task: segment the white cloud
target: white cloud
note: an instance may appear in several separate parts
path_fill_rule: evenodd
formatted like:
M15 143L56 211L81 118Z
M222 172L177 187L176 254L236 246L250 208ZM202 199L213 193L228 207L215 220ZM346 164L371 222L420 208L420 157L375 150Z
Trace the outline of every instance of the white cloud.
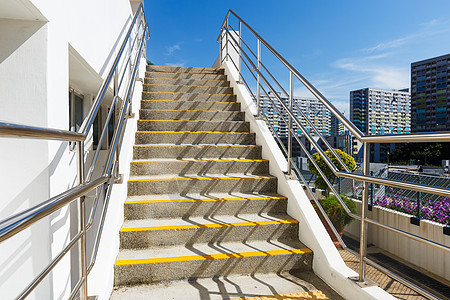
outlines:
M181 43L176 43L178 44L175 44L171 46L167 47L167 50L165 54L166 56L170 56L173 55L174 52L181 50Z

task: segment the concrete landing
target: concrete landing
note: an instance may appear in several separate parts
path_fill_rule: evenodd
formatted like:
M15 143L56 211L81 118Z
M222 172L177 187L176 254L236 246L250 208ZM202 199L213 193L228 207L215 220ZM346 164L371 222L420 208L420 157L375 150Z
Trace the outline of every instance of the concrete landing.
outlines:
M129 287L115 287L110 300L130 299L187 300L193 300L240 299L244 298L253 299L309 299L300 297L304 292L317 296L308 298L311 299L335 299L339 300L343 298L333 291L321 280L311 272L306 272L290 273L287 272L279 274L257 274L250 276L231 276L207 278L184 281L176 281L168 282L152 285L141 285ZM271 295L277 295L277 297L268 297ZM282 294L287 297L282 298ZM324 294L326 297L319 296Z

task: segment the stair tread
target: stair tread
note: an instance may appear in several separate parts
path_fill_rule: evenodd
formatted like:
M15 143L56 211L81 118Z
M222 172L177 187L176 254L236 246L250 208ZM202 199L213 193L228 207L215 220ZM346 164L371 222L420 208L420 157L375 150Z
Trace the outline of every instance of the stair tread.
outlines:
M262 147L261 145L249 144L137 144L133 146L136 147Z
M181 84L174 84L156 83L145 83L142 85L147 86L156 86L154 87L161 86L166 86L181 87L179 86L188 87L194 87L211 88L230 88L230 86L217 86L199 85Z
M246 193L235 192L231 193L218 193L200 194L196 193L180 195L181 194L160 194L154 195L154 194L134 196L129 196L125 203L153 202L157 202L196 201L237 201L260 200L269 198L274 199L286 199L286 197L276 194L250 193Z
M286 271L279 274L272 273L266 274L238 275L215 276L214 278L199 278L194 280L179 280L154 284L146 284L131 286L116 287L111 296L111 300L130 299L148 299L148 295L152 295L155 299L172 299L195 300L206 298L212 300L233 299L238 298L249 297L248 300L253 299L260 299L258 295L268 295L266 299L295 299L299 300L304 299L343 299L333 292L326 288L324 283L312 272L304 271L297 275ZM323 297L324 292L328 297ZM304 292L304 298L301 297Z
M226 123L230 122L237 123L249 123L249 122L241 120L225 120L221 121L215 120L177 120L155 120L143 119L139 119L138 122L208 122L214 122L221 123L226 122Z
M132 175L129 177L129 181L146 181L169 180L205 180L234 179L257 178L276 178L275 176L269 175L261 175L237 174L232 173L228 174L211 174L197 175L193 174L181 175L168 174L154 175Z
M309 253L312 251L299 241L295 240L287 241L275 241L256 241L236 242L226 242L207 244L179 245L175 246L140 249L121 249L117 257L116 265L163 262L165 258L173 258L181 260L216 259L249 256L256 254L259 256L283 254L302 253Z
M131 162L134 163L148 163L169 162L181 162L179 163L186 162L264 162L269 160L263 159L253 159L231 158L225 158L221 157L222 158L195 159L197 158L166 158L162 159L158 158L142 159L136 159Z
M151 219L125 220L121 231L142 230L174 229L192 228L211 227L215 226L220 227L225 225L234 226L244 226L263 225L287 223L299 223L291 217L285 214L283 215L269 215L265 213L261 214L245 214L236 216L224 215L216 216L212 217L194 216L187 218L157 219L153 218Z

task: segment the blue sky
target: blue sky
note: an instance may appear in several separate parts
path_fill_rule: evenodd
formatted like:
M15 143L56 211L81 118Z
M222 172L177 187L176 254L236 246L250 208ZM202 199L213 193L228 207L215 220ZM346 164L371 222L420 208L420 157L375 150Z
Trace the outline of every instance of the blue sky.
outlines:
M170 65L211 67L219 52L219 46L215 43L221 25L228 9L232 9L248 23L331 101L348 116L349 91L366 87L393 89L400 89L410 86L410 63L416 61L450 53L450 1L446 0L375 0L371 1L343 0L298 0L294 1L240 0L223 1L211 0L145 0L145 7L152 38L148 41L147 58L156 65ZM272 60L266 59L269 69L286 83L288 78L286 72ZM308 96L306 90L296 83L295 94L299 96Z

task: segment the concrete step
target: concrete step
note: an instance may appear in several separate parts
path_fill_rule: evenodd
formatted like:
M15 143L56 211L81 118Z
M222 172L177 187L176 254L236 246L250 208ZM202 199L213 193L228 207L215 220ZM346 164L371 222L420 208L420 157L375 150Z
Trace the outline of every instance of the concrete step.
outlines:
M213 86L202 86L180 85L158 84L143 84L143 91L152 92L167 92L190 93L198 93L219 94L233 94L233 88L229 87Z
M229 81L225 80L218 80L196 79L190 79L182 78L184 79L176 78L150 78L146 77L144 81L144 84L148 84L175 85L198 86L224 87L230 87L230 85Z
M141 100L141 109L155 109L178 110L210 110L233 111L240 111L240 103L235 102L205 101L188 101L166 100Z
M157 131L161 130L166 131L194 131L213 132L224 132L228 131L233 132L249 132L250 127L248 122L242 121L223 121L201 120L138 120L138 131Z
M135 160L131 162L130 175L148 175L171 174L183 175L190 174L202 175L211 174L244 174L263 175L269 173L269 164L268 160L240 159L205 159L201 160L195 159L167 159L163 160L159 159L154 159L150 160Z
M122 249L118 255L115 266L115 285L127 285L193 278L201 278L237 274L274 273L290 270L311 270L312 255L311 251L298 241L281 242L277 241L249 241L245 243L239 242L230 242L168 247L158 247L151 249Z
M124 210L125 219L168 218L187 218L194 217L215 218L215 216L245 214L281 214L286 212L287 206L287 198L276 194L265 194L241 193L236 192L228 194L220 193L196 194L191 193L182 195L178 194L130 196L126 199Z
M224 69L216 68L211 68L193 67L189 67L167 66L163 66L147 65L146 71L149 72L161 72L182 73L190 73L211 74L224 74Z
M320 300L339 300L344 299L332 290L319 278L312 271L307 271L289 272L285 272L269 274L237 275L215 276L211 278L202 278L187 280L180 280L155 284L115 287L110 299L113 300L145 300L149 299L149 294L154 299L191 300L198 300L202 299L215 300L232 299L239 300L269 300L282 299L309 300L313 299Z
M227 76L225 75L217 74L195 73L190 73L168 72L146 72L145 74L145 78L161 78L182 79L193 79L214 80L227 80Z
M233 158L256 159L261 158L261 151L262 147L259 145L207 145L203 144L195 145L184 145L145 144L141 145L135 145L133 157L136 159L146 159L155 157L162 158L195 158L199 159L216 158Z
M164 131L138 131L136 134L136 138L135 143L138 144L168 144L166 143L175 144L223 144L255 144L255 137L254 133L238 132L186 132Z
M225 176L215 175L206 175L202 176L192 175L186 175L182 176L174 175L142 176L130 176L128 183L128 195L132 196L137 195L177 193L181 194L194 193L207 193L230 192L259 193L275 193L277 186L277 178L269 175L265 176L257 175L229 174Z
M153 109L140 109L140 119L147 120L205 120L228 121L239 121L244 120L244 112L237 111L201 110L175 110Z
M170 100L193 101L217 101L232 102L236 101L236 95L232 94L226 94L204 93L190 93L168 92L149 92L143 91L142 96L143 100Z
M225 216L217 216L213 218L197 217L191 217L184 219L153 219L131 220L125 221L120 232L120 247L123 249L132 249L160 247L179 245L191 245L199 243L239 242L243 242L258 240L290 240L297 237L298 233L298 222L287 215L274 216L253 214L251 215Z

